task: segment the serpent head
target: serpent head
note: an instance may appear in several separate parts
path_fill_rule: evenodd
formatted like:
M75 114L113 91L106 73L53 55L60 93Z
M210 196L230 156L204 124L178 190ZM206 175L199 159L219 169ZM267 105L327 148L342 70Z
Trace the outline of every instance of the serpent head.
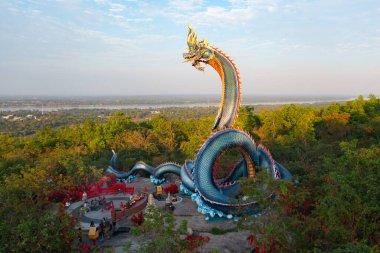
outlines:
M208 43L206 40L198 41L197 36L194 30L189 26L188 39L187 41L188 45L188 52L184 53L183 56L185 60L185 62L189 62L192 61L192 66L201 71L204 71L204 66L201 66L201 62L207 64L210 59L214 56L213 50L210 48Z

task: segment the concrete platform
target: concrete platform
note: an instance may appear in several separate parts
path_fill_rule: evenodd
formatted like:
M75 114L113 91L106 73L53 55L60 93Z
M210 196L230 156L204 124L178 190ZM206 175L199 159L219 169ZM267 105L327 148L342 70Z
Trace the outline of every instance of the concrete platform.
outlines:
M95 225L98 226L103 218L105 218L109 221L111 219L111 215L110 210L108 210L102 211L102 207L98 210L94 211L90 211L80 217L79 210L83 205L85 201L79 201L70 205L70 207L65 211L68 213L72 215L80 220L80 225L83 230L88 230L88 229L90 225L91 221L94 221ZM111 201L110 200L114 201L114 206L119 208L121 200L124 203L130 199L130 194L117 194L115 195L104 195L107 201ZM95 200L98 198L93 198L86 201L90 202L94 199Z

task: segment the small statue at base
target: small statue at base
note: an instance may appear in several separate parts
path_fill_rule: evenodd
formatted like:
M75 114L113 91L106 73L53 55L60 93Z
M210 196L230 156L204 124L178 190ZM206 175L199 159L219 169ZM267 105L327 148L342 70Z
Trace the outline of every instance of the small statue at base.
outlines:
M154 205L155 206L153 194L149 194L148 199L148 205Z
M175 209L171 199L171 196L169 192L168 196L165 201L165 211L174 211L174 209Z

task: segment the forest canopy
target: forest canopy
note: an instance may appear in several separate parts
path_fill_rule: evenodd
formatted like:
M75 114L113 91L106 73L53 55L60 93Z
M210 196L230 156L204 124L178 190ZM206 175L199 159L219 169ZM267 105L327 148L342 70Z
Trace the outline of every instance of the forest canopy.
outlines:
M275 244L279 251L290 252L379 252L380 225L380 100L371 94L366 100L361 96L355 100L344 103L334 103L322 108L298 105L285 105L279 109L256 112L253 107L244 106L240 108L239 117L234 126L251 134L257 143L263 143L274 154L275 158L291 171L296 180L286 190L282 189L282 200L276 204L281 215L274 221L286 228L273 231L273 223L259 233L266 235L261 240L268 244ZM130 116L117 111L111 118L100 119L93 117L82 122L68 122L56 128L45 127L26 137L16 134L0 134L0 229L2 233L0 241L0 252L57 252L57 249L76 250L72 243L74 235L70 233L70 219L57 210L57 204L49 199L52 194L66 191L97 180L102 176L114 149L119 155L118 166L127 171L138 161L142 160L154 166L167 161L183 163L185 159L193 159L200 146L209 135L213 120L213 116L206 116L196 119L178 119L159 115L144 121L132 120Z

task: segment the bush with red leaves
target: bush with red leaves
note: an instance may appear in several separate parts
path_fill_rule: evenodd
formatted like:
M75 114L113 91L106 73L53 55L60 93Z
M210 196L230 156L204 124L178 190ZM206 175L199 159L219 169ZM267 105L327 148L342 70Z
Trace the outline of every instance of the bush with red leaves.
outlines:
M143 224L144 220L144 216L142 212L140 212L136 217L135 213L131 218L131 222L136 226L139 226Z
M72 245L72 243L75 237L75 232L74 234L75 228L76 223L77 225L78 219L74 217L69 215L65 212L63 204L59 204L57 208L57 212L59 221L60 222L59 233L60 240L62 241L65 248L66 249L70 249Z
M81 243L79 246L79 250L84 253L90 253L91 251L91 245L86 243Z
M254 249L256 253L267 253L269 252L268 249L264 243L263 241L260 245L255 235L253 234L251 234L247 239L249 245Z
M107 177L111 178L110 179L111 186L113 183L116 183L117 178L115 174L107 174Z
M175 194L179 192L178 187L175 183L173 183L168 186L164 188L164 191L167 195L168 193L172 194Z
M188 235L183 239L185 240L189 243L188 248L189 251L192 252L197 248L202 246L210 241L210 237L206 236L198 235L200 236L192 235Z
M58 189L49 193L48 197L48 201L53 202L60 202L64 204L66 201L70 200L71 202L75 202L80 200L82 199L82 195L85 190L87 192L94 186L90 184L85 184L87 185L83 185L75 187L74 186L62 189Z

